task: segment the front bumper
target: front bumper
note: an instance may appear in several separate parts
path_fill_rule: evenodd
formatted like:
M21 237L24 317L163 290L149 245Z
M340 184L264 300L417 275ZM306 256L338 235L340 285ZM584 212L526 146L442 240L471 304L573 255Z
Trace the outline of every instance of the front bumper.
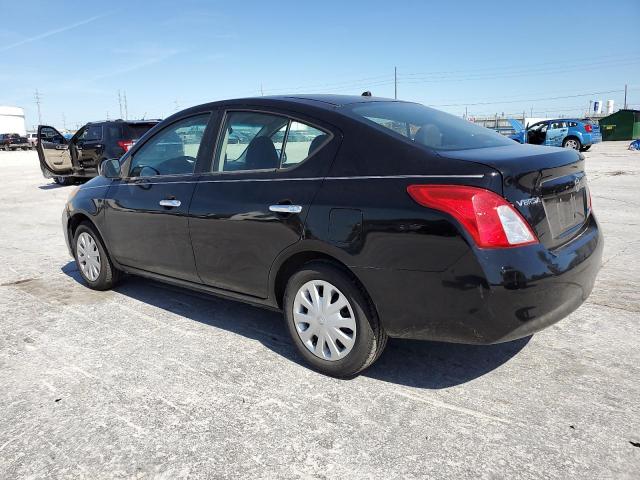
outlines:
M601 265L603 239L595 219L592 215L584 230L568 244L552 251L539 244L511 249L491 250L471 249L453 265L443 272L424 272L405 270L354 269L371 295L383 325L389 335L395 337L464 343L485 344L504 342L530 335L562 319L580 306L590 294Z

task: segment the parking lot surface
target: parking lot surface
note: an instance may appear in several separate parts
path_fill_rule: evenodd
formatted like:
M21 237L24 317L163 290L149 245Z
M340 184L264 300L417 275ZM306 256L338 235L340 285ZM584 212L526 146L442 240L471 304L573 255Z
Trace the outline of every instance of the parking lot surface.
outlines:
M628 141L598 144L585 154L594 208L606 236L603 266L589 301L566 319L531 338L487 347L393 340L377 364L353 380L336 380L306 369L292 347L280 314L132 277L110 292L95 292L84 287L64 244L59 217L71 187L60 187L41 177L35 152L0 153L0 478L407 478L639 478L640 458L640 152L627 152Z

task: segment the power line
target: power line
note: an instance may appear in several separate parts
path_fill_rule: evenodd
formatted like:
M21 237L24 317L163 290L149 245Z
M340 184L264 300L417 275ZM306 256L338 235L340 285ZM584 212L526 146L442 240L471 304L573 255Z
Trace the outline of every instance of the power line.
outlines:
M620 93L625 90L610 90L608 91L592 92L588 93L553 97L535 98L524 99L504 100L488 102L461 103L443 104L432 104L431 107L444 107L467 106L490 105L506 104L524 102L542 101L584 97L589 96L601 95L613 93Z
M35 97L35 102L37 106L38 118L38 122L40 126L42 124L41 107L41 97L39 92L37 88L35 91L34 99Z
M568 62L564 61L554 62L548 62L536 64L516 65L482 67L472 68L476 72L484 72L492 75L496 72L515 70L520 71L524 68L526 70L540 70L540 66L545 70L552 68L562 68L589 67L611 63L615 63L631 61L636 61L640 59L640 54L634 54L630 56L626 54L620 58L615 58L616 56L599 57L605 60L596 61L590 57L588 62ZM414 77L449 76L459 74L468 75L469 69L456 70L414 73L407 73L400 75L403 77Z

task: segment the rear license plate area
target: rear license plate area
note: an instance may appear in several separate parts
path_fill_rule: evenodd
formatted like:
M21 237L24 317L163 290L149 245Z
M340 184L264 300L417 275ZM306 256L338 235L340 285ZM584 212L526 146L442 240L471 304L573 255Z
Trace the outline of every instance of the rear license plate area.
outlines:
M556 195L552 197L544 198L543 203L544 207L551 231L552 237L558 238L572 230L576 227L582 225L586 220L587 213L586 190L584 187L579 190L567 192Z

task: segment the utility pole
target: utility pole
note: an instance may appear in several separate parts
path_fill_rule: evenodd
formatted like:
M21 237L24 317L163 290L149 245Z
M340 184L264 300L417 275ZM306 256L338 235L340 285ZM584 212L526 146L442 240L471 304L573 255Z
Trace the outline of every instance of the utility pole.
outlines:
M41 110L40 104L41 106L41 97L37 89L36 88L35 93L35 102L37 106L38 118L39 125L43 124L42 123Z
M263 85L261 82L260 86L260 90L261 96L264 96Z
M124 102L124 112L125 116L124 119L127 120L128 120L128 109L127 102L126 91L123 92Z
M626 111L627 107L627 84L625 84L624 93L624 108Z
M121 93L119 89L118 90L118 99L119 105L120 117L122 120L123 116L123 106Z
M397 101L397 67L394 66L394 97Z
M63 125L63 129L66 130L66 117L64 113L62 113L62 119Z

